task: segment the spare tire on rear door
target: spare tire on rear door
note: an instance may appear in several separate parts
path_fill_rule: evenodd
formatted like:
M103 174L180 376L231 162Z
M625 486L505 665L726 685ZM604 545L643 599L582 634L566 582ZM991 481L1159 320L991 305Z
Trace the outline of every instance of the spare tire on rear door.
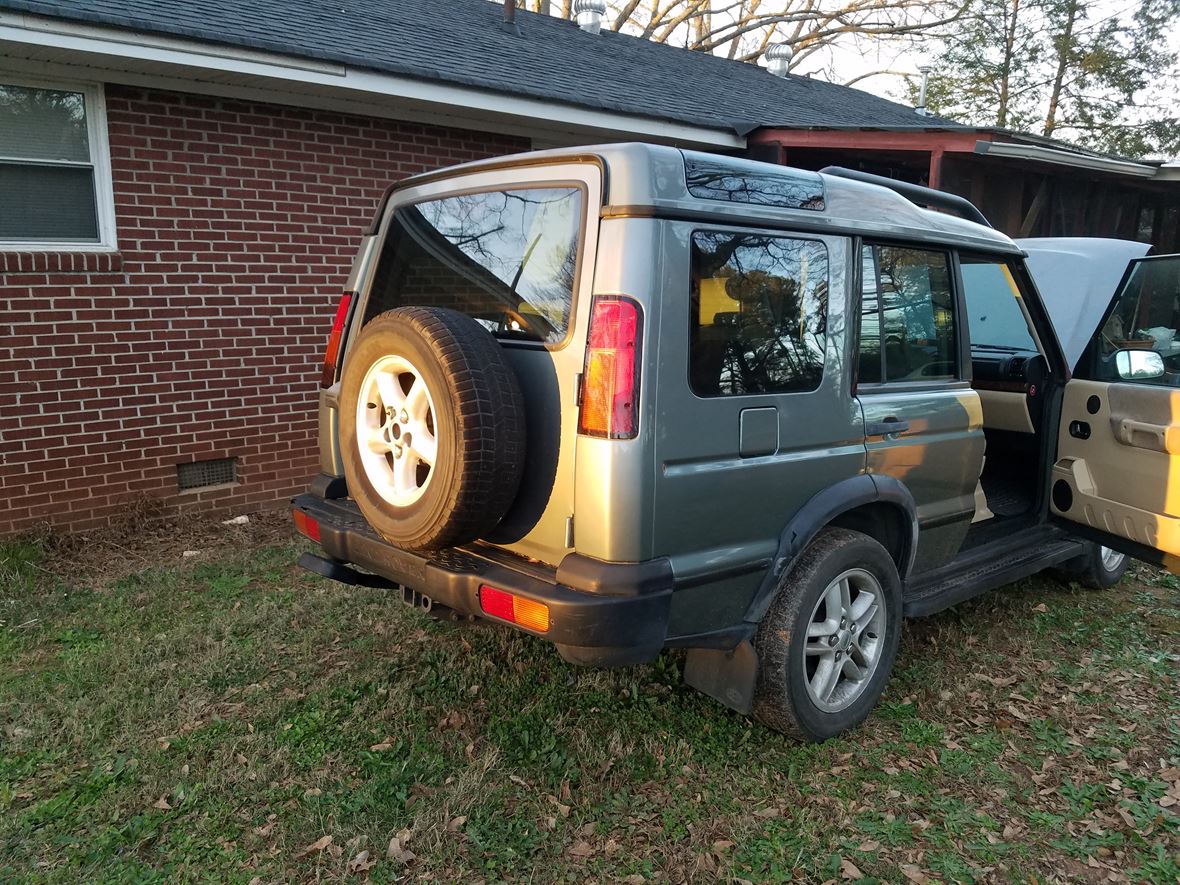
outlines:
M378 315L365 326L346 357L340 393L340 443L349 492L372 527L390 542L405 549L426 550L467 543L489 532L503 517L515 497L524 466L526 436L523 401L518 381L497 340L474 320L458 312L444 308L403 307Z

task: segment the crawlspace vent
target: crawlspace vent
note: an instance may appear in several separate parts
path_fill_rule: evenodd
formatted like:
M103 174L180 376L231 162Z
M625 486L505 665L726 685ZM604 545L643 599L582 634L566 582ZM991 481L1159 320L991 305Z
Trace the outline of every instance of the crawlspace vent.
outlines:
M236 482L236 458L225 458L200 461L177 465L177 479L179 491L184 491Z

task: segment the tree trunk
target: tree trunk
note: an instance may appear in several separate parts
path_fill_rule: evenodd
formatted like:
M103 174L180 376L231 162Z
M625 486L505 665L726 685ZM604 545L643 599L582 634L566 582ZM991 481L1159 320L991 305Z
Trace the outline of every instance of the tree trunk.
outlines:
M1073 51L1073 30L1078 12L1078 0L1068 0L1066 22L1061 36L1056 40L1058 56L1058 62L1043 132L1044 136L1051 136L1056 127L1056 119L1065 77Z
M1004 53L1001 68L1000 95L996 122L996 126L1000 128L1007 128L1007 122L1010 97L1010 81L1012 70L1018 18L1020 6L1020 0L1012 0L1009 20L1005 35Z

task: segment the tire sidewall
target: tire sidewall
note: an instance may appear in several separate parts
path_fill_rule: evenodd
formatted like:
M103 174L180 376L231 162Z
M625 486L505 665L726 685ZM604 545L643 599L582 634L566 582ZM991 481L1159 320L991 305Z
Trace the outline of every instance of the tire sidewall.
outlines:
M436 356L422 337L410 333L406 325L392 317L382 315L371 322L348 354L342 380L340 398L340 426L341 454L350 493L366 513L377 513L398 523L399 534L411 538L427 532L439 519L450 498L448 492L454 482L459 429L450 382ZM437 453L429 484L420 497L408 506L394 506L378 493L369 478L360 457L356 420L362 382L374 364L388 356L402 356L416 368L426 383L432 402Z
M764 674L760 681L765 688L763 704L783 705L790 732L807 740L825 740L857 726L867 717L882 695L897 655L902 624L902 591L895 564L885 548L867 535L842 529L829 529L821 534L804 553L798 566L785 576L760 630L760 644L778 643L763 665L783 668L784 672ZM869 683L857 698L843 710L830 712L819 709L808 694L802 650L811 616L822 594L836 577L853 567L869 571L881 586L886 608L886 630L880 660Z
M1090 581L1096 589L1106 589L1115 585L1121 580L1127 569L1129 562L1128 556L1124 555L1118 567L1113 570L1109 570L1103 561L1102 554L1102 545L1091 541L1089 557L1089 575Z

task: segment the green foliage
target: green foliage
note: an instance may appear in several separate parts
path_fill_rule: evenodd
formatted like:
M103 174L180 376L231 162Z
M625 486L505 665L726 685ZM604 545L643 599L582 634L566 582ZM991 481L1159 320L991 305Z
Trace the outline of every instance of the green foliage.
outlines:
M1097 0L972 0L935 61L927 98L928 109L966 122L1060 137L1094 149L1131 157L1180 154L1180 116L1175 99L1178 70L1176 46L1168 41L1180 25L1180 0L1147 0L1129 7L1112 6ZM916 84L910 83L910 100L916 99Z

